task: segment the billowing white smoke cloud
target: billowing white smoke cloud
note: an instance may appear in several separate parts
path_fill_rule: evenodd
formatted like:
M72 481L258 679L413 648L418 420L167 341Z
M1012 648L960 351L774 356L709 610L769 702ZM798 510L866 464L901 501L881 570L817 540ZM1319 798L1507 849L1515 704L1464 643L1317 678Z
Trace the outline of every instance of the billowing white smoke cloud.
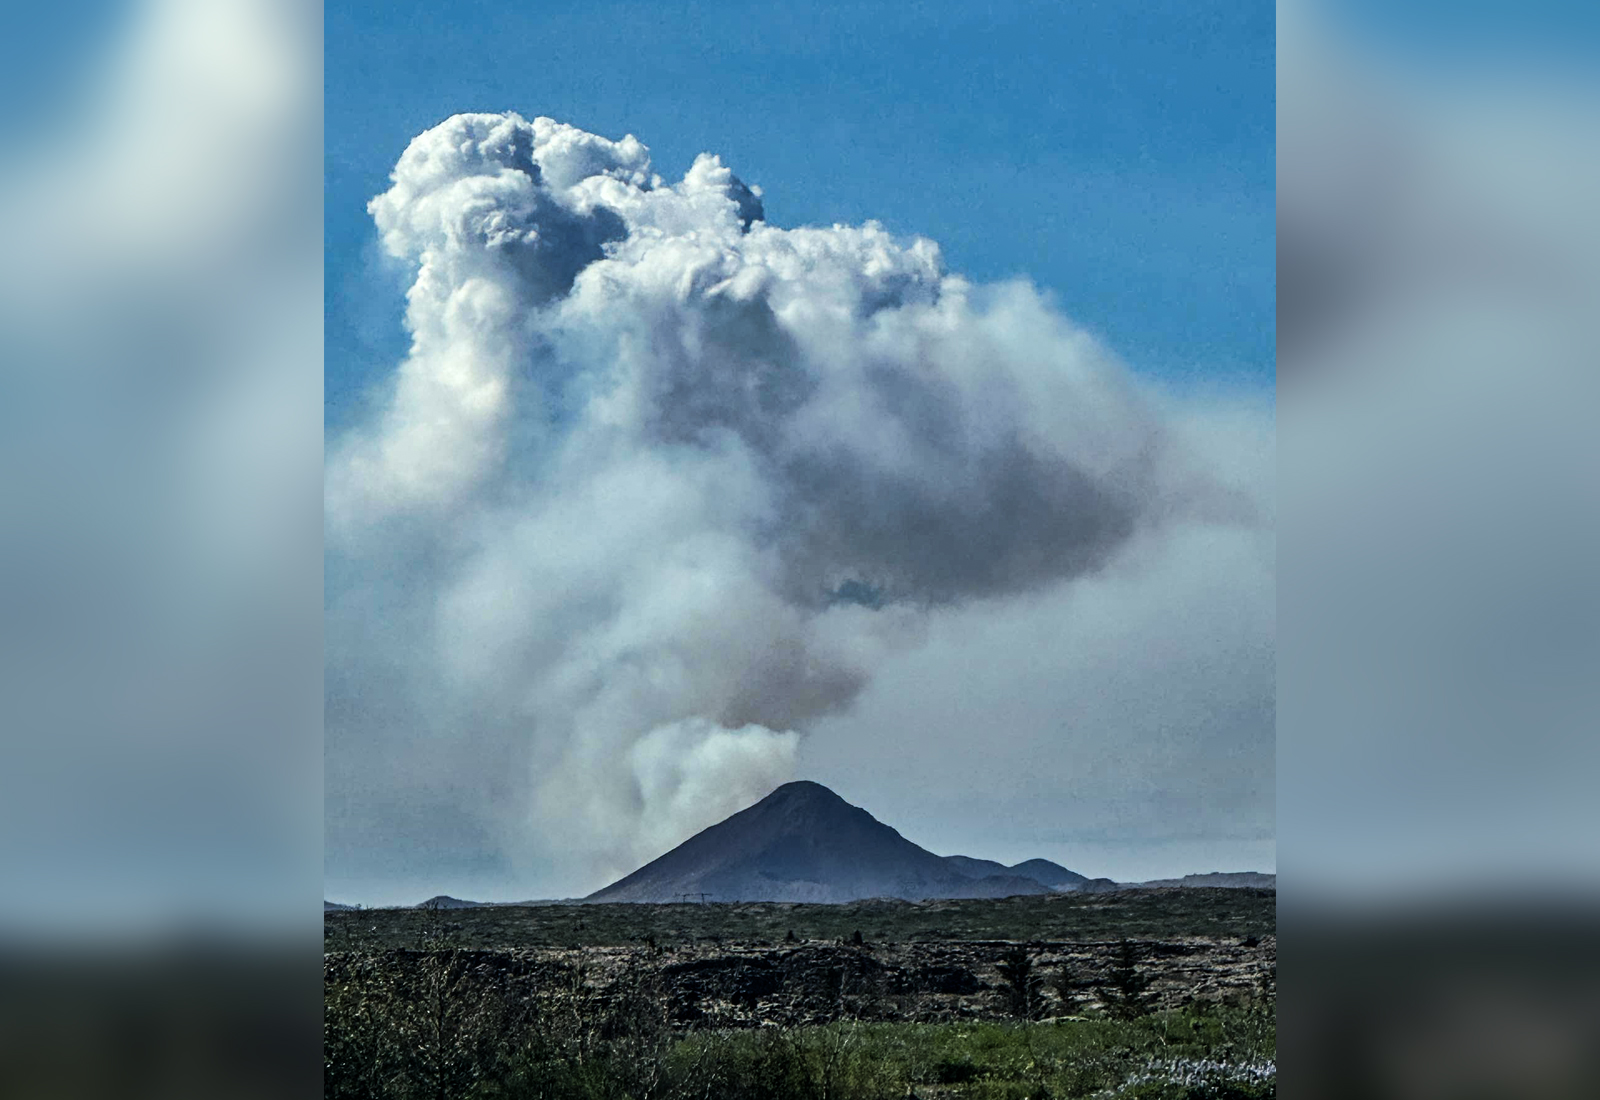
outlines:
M637 827L638 846L644 850L663 851L683 840L683 822L727 817L748 805L746 791L765 791L790 777L799 737L793 732L776 733L754 725L731 731L699 717L654 729L634 745L627 755L643 801L644 813Z
M647 149L632 137L614 142L549 120L506 115L458 115L413 140L371 210L388 253L415 266L406 315L413 346L374 416L333 447L326 479L330 562L329 791L385 790L396 806L439 805L457 813L463 847L482 829L513 859L591 888L757 797L791 773L799 730L852 702L886 654L916 640L930 614L979 600L1029 593L1099 569L1135 534L1176 518L1250 523L1249 510L1215 486L1128 374L1027 284L977 287L945 271L933 242L895 240L879 226L783 229L765 223L759 194L708 155L670 186L652 171ZM373 811L331 802L329 832L370 827Z

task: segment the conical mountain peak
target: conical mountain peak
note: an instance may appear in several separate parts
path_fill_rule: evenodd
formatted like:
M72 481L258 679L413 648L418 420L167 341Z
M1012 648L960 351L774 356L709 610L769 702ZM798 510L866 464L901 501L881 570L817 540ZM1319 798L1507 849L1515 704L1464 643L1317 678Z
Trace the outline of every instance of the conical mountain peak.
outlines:
M959 860L938 856L915 844L820 783L802 780L781 785L755 804L697 834L635 872L590 896L592 901L670 902L703 895L718 901L840 902L872 897L931 898L1004 896L1053 892L1049 886L1022 874L979 875Z

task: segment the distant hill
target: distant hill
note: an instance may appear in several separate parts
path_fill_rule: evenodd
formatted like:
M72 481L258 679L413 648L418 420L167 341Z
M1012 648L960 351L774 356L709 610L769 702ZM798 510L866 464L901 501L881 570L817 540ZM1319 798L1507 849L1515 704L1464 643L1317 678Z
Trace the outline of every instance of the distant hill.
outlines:
M1276 874L1255 872L1212 872L1201 874L1191 874L1178 879L1155 880L1139 884L1146 887L1190 887L1253 888L1276 889Z
M989 898L1054 892L1049 884L995 862L959 856L941 857L905 839L898 832L818 783L803 781L783 785L756 804L695 835L671 851L585 899L592 902L670 902L704 893L716 901L846 902L868 898ZM1041 859L1026 864L1063 881L1084 881L1082 877Z
M1080 888L1093 881L1110 881L1108 880L1092 880L1085 876L1047 860L1036 858L1019 863L1010 868L1011 873L1027 877L1058 890L1066 890Z
M324 899L324 912L335 911L342 911L355 910L356 906L333 902Z
M1077 892L1092 893L1103 893L1135 888L1143 884L1128 884L1120 883L1108 878L1099 877L1085 881L1077 887Z
M959 855L945 857L946 864L969 878L980 880L985 878L1026 879L1055 890L1071 890L1080 888L1090 880L1084 876L1045 859L1031 859L1009 867L998 862Z
M455 909L483 907L495 903L486 903L460 899L446 895L438 895L416 905L416 909Z

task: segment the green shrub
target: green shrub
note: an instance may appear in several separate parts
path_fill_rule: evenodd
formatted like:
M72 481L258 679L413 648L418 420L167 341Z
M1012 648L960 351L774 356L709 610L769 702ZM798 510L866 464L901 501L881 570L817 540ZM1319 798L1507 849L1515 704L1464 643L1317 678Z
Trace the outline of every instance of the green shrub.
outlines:
M844 1020L824 1025L716 1030L673 1027L666 996L649 966L625 974L600 997L574 965L540 970L531 988L510 981L507 961L492 954L446 949L331 958L325 964L325 1096L353 1100L536 1100L897 1100L928 1089L980 1100L1012 1100L1100 1096L1162 1100L1260 1100L1275 1097L1275 1019L1266 1000L1243 1006L1211 1004L1123 1019L1108 1016L1039 1022L923 1023Z

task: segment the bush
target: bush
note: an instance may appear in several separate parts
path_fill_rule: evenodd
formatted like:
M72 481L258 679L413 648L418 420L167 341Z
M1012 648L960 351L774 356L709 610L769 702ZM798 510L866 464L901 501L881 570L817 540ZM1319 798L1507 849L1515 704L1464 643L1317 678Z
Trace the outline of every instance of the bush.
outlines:
M942 1084L958 1084L970 1082L981 1074L981 1070L968 1058L942 1059L933 1065L933 1077L936 1082Z

